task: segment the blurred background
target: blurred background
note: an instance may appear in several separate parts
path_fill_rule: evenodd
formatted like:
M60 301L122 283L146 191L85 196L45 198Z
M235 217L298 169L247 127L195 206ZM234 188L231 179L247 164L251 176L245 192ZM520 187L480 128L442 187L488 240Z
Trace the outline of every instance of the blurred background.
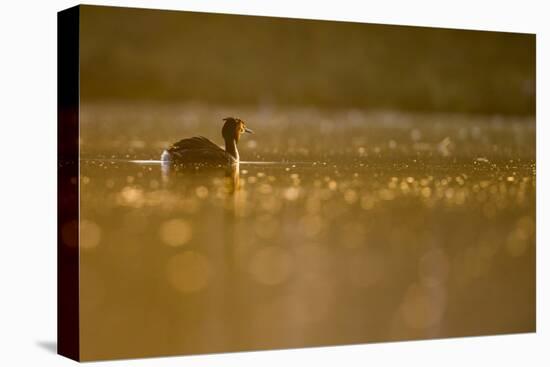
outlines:
M196 101L227 104L246 104L269 103L281 105L321 105L325 107L391 109L414 111L431 111L533 115L535 111L535 35L498 32L474 31L247 16L105 7L83 6L81 22L81 95L83 100L131 100Z

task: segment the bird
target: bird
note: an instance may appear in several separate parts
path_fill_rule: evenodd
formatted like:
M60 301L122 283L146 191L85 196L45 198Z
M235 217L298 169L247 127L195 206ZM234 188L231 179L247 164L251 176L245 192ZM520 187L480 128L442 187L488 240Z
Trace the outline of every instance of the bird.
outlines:
M254 132L248 128L243 120L233 117L227 117L223 119L222 136L225 142L225 150L210 140L202 136L187 138L181 140L171 145L168 149L164 150L161 156L161 162L179 165L195 165L221 167L228 167L234 164L238 164L240 159L239 153L237 147L240 137L244 133L254 134Z

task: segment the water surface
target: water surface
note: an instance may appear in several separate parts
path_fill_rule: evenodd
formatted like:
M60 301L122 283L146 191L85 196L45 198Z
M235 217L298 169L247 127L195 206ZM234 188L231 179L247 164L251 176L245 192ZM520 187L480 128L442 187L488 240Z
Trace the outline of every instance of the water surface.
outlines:
M223 106L94 104L81 107L81 226L81 335L83 359L158 355L295 347L533 331L535 326L535 126L534 119L491 116L443 115L298 108L253 107L229 108ZM231 115L242 117L257 134L243 137L239 146L242 160L238 170L167 170L151 160L158 160L163 149L179 138L202 134L221 144L221 118Z

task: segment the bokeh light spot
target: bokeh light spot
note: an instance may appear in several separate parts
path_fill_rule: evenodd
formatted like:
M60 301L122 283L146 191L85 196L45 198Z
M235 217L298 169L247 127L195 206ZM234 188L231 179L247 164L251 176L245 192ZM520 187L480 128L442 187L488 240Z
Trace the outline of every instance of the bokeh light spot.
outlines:
M292 270L293 263L292 258L288 251L277 246L268 246L257 251L253 256L250 262L250 272L255 280L266 285L276 285L282 283L287 280Z
M166 269L169 282L178 290L185 293L190 293L199 291L205 288L208 284L212 275L212 270L209 259L201 254L194 251L186 251L172 257L169 261Z
M443 316L445 308L445 296L443 290L439 287L427 287L414 283L407 289L404 300L401 306L401 313L406 324L413 329L425 329L437 325L441 320Z
M78 245L78 220L73 220L66 222L62 225L61 232L61 236L62 240L67 246L74 247Z
M185 220L181 219L171 219L161 224L160 231L160 236L164 243L170 246L174 246L174 247L183 245L190 241L192 237L192 228L190 224Z
M450 262L448 257L442 249L438 248L435 248L430 250L420 258L418 270L420 279L423 284L429 286L434 286L439 285L445 282L449 274L450 268Z
M98 246L101 239L101 229L98 224L90 220L84 220L81 220L80 227L80 247L83 249L92 249Z

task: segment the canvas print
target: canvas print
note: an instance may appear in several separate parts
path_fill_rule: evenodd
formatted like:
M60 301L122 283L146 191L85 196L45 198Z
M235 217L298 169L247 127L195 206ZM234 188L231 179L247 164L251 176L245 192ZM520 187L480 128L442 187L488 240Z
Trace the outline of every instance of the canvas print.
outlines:
M535 35L499 32L93 6L79 6L59 13L59 166L58 219L59 353L79 361L275 349L531 332L536 328L535 290L536 176Z

